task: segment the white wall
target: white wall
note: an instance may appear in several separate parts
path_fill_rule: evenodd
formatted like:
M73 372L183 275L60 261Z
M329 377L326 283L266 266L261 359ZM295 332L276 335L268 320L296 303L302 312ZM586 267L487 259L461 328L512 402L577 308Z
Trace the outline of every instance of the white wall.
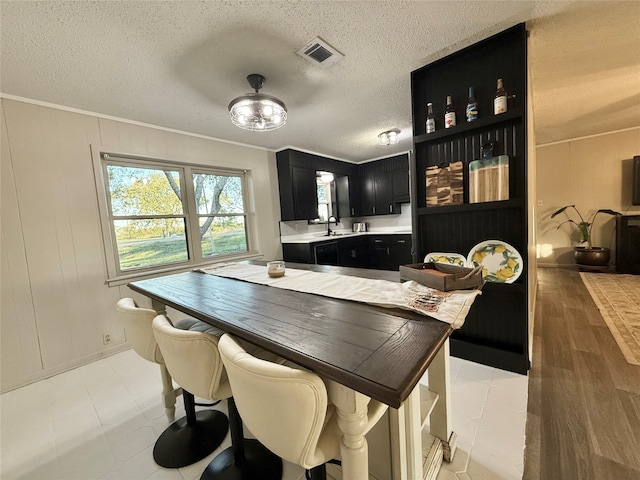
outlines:
M640 154L640 127L634 129L537 147L537 192L538 210L537 215L538 233L537 240L539 266L572 265L572 249L575 243L568 225L556 230L558 222L549 218L552 212L565 205L575 204L583 215L589 215L598 209L609 208L625 214L640 214L640 206L631 206L632 157ZM594 245L612 248L612 263L615 259L615 221L613 217L599 214L593 229Z
M97 145L128 153L168 158L191 163L248 169L253 194L251 206L258 236L258 248L266 259L281 258L278 226L279 206L275 154L262 150L115 120L2 98L1 165L1 383L2 391L61 372L126 347L124 331L115 313L115 302L122 296L136 296L125 286L109 288L105 282L107 277L92 163L90 145ZM113 340L109 347L102 344L102 333L109 333Z

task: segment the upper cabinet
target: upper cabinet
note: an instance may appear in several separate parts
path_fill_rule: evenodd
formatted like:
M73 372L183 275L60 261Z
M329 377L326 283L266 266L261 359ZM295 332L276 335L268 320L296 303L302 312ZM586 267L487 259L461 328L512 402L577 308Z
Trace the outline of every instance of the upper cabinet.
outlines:
M353 216L354 212L352 186L357 180L357 165L344 162L290 149L276 152L281 214L281 221L306 220L311 220L319 218L319 194L317 180L319 172L331 172L335 178L327 190L322 194L323 200L330 204L331 215L339 218Z
M309 219L318 217L318 203L316 191L316 171L312 169L295 166L291 166L291 174L293 198L292 207L293 205L293 218L298 219Z
M526 116L527 82L526 29L524 24L519 24L487 39L418 69L411 74L414 151L411 162L412 190L414 197L412 203L415 261L421 261L428 252L453 252L465 255L476 245L487 240L497 240L508 243L518 251L523 260L518 266L520 276L514 283L487 283L472 308L462 329L455 332L451 342L452 354L475 361L522 373L528 369L527 246L527 157ZM494 114L494 99L500 77L507 93L507 112ZM478 118L468 123L465 112L468 100L469 87L473 87ZM453 108L456 114L456 125L445 129L445 113L448 95L452 97ZM427 133L426 123L430 102L437 125L435 131ZM491 193L501 187L506 196ZM492 144L493 150L486 149L483 158L483 146ZM470 196L471 189L482 194Z
M289 149L276 153L279 186L281 217L282 221L305 220L312 220L319 217L319 210L325 211L329 209L332 215L338 218L360 216L400 214L400 204L409 202L409 166L407 153L359 165L348 163L294 150ZM318 172L331 172L334 176L334 180L325 192L319 193L317 182ZM330 206L323 205L319 200L319 196L330 202Z
M358 212L360 216L400 214L400 204L409 202L409 178L408 155L404 154L358 165L358 172L360 180L360 203Z

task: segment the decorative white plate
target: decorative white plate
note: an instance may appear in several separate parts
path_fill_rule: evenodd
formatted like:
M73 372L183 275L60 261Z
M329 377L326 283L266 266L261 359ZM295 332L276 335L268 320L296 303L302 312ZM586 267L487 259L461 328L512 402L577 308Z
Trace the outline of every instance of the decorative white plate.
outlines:
M449 253L433 252L429 253L425 256L424 263L429 262L444 263L462 267L466 267L466 259L463 255L456 253Z
M486 240L478 244L471 249L467 257L467 267L472 268L482 265L483 269L483 277L485 281L499 283L512 283L516 281L522 273L523 265L523 261L519 253L514 247L507 243L499 240Z

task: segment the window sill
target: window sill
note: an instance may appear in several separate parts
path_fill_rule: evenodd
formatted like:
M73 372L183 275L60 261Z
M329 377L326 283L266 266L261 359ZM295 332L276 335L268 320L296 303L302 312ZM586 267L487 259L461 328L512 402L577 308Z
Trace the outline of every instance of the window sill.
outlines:
M216 263L235 262L246 260L261 258L265 255L261 253L248 253L243 255L231 256L226 256L217 260L211 259L207 261L185 265L159 268L153 271L149 271L142 273L138 272L120 276L108 278L106 282L109 287L115 287L127 284L134 281L157 277L169 274L191 271L197 268L208 266Z

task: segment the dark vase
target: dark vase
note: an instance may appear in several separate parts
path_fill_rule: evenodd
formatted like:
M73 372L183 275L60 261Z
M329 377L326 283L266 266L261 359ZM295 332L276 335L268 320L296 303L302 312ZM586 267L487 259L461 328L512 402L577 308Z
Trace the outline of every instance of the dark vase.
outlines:
M605 267L608 265L610 258L610 248L594 247L591 248L578 246L574 248L574 259L576 264L579 265Z

